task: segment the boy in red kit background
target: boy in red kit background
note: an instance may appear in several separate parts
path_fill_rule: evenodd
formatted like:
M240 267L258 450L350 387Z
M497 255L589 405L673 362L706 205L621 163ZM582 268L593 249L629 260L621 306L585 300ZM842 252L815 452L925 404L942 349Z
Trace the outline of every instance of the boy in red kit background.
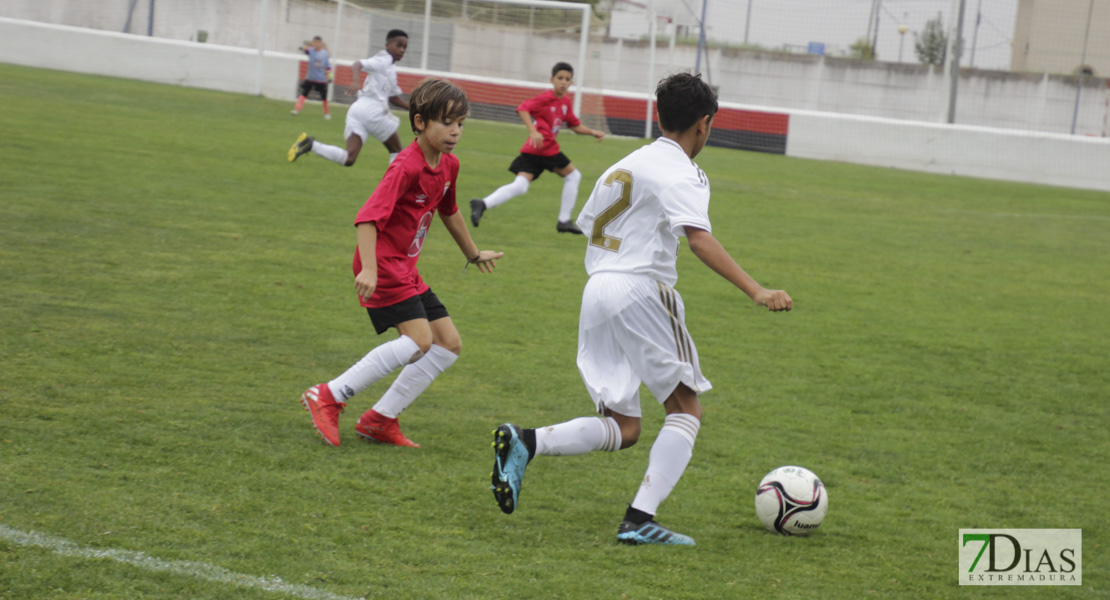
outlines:
M364 439L402 446L418 446L401 433L397 417L440 374L454 363L461 349L461 339L443 304L423 281L415 267L436 211L469 263L488 274L504 253L478 250L457 207L455 187L460 163L453 153L470 107L465 92L447 81L429 78L415 88L409 98L409 118L416 140L400 153L355 219L358 243L353 262L355 289L378 334L395 327L400 336L375 348L338 378L306 389L301 400L321 437L331 446L339 446L338 419L350 398L398 368L405 367L382 398L360 418L354 430Z
M555 137L565 124L575 133L593 135L600 141L605 134L581 124L573 109L573 101L567 93L573 80L573 68L568 63L560 62L553 67L551 81L554 88L520 104L516 110L529 131L529 137L508 169L516 175L513 182L501 187L483 199L474 198L470 202L472 223L477 228L484 212L527 192L532 181L540 176L544 170L552 171L564 179L556 231L577 234L582 233L570 219L577 198L581 174L560 149Z

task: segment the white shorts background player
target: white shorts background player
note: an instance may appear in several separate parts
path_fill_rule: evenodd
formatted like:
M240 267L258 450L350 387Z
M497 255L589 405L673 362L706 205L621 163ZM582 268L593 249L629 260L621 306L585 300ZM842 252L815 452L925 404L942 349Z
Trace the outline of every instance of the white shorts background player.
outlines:
M348 95L357 93L358 97L348 110L345 122L344 137L346 141L345 148L321 143L306 133L301 134L288 152L288 160L292 162L305 153L311 152L344 166L354 165L365 142L371 137L382 143L389 153L389 163L393 161L401 149L401 142L398 134L399 118L391 112L391 105L408 111L408 105L398 84L395 63L402 59L407 49L408 37L404 31L395 29L388 33L385 48L374 56L352 63L352 81L347 90ZM365 81L359 86L360 72L366 72Z
M708 216L709 181L693 160L706 144L717 107L716 95L700 77L682 72L662 80L657 89L657 108L663 136L613 165L600 177L576 222L588 238L585 265L590 278L584 289L579 325L578 368L601 417L583 417L547 427L526 430L508 422L494 431L495 464L490 486L501 509L508 514L517 509L524 472L529 461L537 455L562 456L623 449L636 444L641 430L640 384L644 382L667 415L651 450L645 476L618 529L618 541L630 544L694 545L693 539L654 522L656 510L674 488L690 460L703 413L697 396L712 387L699 368L697 350L686 328L684 303L673 287L677 280L675 265L681 237L686 237L691 251L710 268L770 311L791 310L793 301L785 291L765 289L752 279L713 237Z

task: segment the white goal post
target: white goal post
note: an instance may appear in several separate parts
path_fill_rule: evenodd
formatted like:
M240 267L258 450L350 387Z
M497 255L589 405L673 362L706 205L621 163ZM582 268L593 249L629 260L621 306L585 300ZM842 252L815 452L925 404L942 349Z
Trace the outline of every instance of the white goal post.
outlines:
M534 65L540 58L516 49L511 40L555 36L568 42L577 37L577 60L574 66L574 111L580 115L584 86L589 85L586 79L592 8L590 4L548 0L397 0L336 0L337 6L334 38L340 38L340 22L347 29L353 24L348 15L357 16L353 21L366 23L362 31L371 31L371 36L355 33L374 52L385 39L379 40L387 23L408 30L410 38L406 66L418 67L423 71L442 71L486 77L514 77L507 73L503 63L510 62L534 81L546 83L546 75ZM542 56L547 70L560 57ZM351 39L349 33L344 33L344 43Z

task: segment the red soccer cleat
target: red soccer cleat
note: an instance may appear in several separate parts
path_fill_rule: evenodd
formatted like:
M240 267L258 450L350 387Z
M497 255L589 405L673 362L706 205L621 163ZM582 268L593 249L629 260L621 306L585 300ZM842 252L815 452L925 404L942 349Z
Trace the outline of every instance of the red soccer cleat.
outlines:
M415 447L421 447L404 436L399 427L399 419L386 417L371 409L362 415L355 428L357 435L370 441L400 446Z
M307 411L311 414L314 426L318 433L325 442L332 446L340 445L338 426L339 414L343 412L346 404L335 400L326 382L307 389L302 395L302 403Z

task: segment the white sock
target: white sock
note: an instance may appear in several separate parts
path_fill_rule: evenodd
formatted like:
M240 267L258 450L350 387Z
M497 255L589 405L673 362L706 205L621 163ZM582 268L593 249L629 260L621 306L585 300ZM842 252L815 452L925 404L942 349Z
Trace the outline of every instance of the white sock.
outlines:
M649 464L644 478L631 506L636 509L654 515L657 511L658 507L674 488L686 468L691 457L694 444L700 425L700 420L690 414L682 413L675 413L667 416L658 436L651 449L649 457Z
M389 418L397 418L431 383L437 376L451 366L459 356L440 346L433 344L423 357L405 367L381 399L373 406L373 410Z
M348 152L343 148L314 141L311 150L314 153L324 158L345 166L348 159Z
M487 209L500 205L515 197L523 194L528 191L530 183L525 176L517 175L513 182L500 187L488 196L483 199Z
M391 153L390 152L388 161L389 160L388 164L393 164L391 163L395 160L399 153Z
M344 373L331 381L328 385L335 399L340 402L344 402L401 366L408 364L420 356L420 348L409 336L402 336L375 348Z
M561 456L578 455L600 450L614 452L620 449L621 437L619 425L612 417L581 417L564 423L536 429L536 455Z
M563 222L570 221L572 213L577 199L581 177L581 172L576 169L564 178L564 183L561 195L561 203L558 221Z

